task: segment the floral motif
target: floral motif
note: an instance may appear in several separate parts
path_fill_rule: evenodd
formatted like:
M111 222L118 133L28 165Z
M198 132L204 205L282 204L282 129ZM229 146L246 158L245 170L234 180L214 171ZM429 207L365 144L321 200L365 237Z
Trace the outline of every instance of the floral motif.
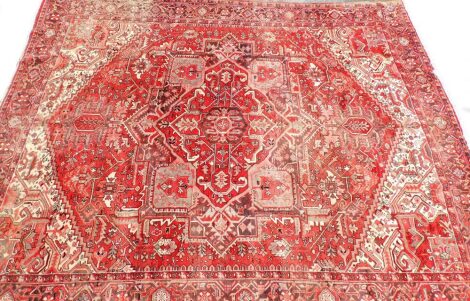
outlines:
M177 248L176 243L171 239L167 239L161 238L155 243L154 248L155 246L155 252L160 256L169 255L173 253L176 249Z

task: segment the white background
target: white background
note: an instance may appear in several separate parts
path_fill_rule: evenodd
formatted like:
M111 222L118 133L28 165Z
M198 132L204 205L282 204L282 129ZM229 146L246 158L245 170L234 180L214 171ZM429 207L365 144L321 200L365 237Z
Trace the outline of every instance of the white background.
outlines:
M468 142L470 142L470 32L470 18L468 14L470 6L466 0L448 0L444 1L430 0L403 0L421 40L431 59L437 75L440 79L456 111ZM17 69L18 63L22 56L42 0L2 0L0 4L0 101L2 101Z

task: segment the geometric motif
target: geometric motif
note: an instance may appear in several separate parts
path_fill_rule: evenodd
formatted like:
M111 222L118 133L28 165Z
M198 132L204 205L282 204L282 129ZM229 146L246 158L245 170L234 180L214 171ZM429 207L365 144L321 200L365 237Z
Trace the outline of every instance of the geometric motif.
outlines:
M451 107L432 71L401 3L386 0L355 3L298 4L192 1L187 2L108 0L50 1L44 4L24 60L0 113L0 299L85 300L409 300L424 296L441 300L466 299L469 290L468 237L469 155Z

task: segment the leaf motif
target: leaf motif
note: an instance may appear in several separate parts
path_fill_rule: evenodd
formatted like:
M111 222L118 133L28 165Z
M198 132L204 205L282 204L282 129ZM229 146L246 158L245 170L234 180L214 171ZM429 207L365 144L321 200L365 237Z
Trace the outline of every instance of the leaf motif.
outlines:
M180 131L190 131L196 129L197 129L198 125L197 121L193 119L190 119L184 118L180 120L179 120L176 125Z

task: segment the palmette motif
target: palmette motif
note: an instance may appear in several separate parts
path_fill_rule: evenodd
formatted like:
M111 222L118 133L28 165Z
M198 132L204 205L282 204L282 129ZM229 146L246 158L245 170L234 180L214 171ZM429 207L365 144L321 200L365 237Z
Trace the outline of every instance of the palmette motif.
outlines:
M181 300L464 300L469 297L468 249L469 156L456 119L400 2L329 4L272 4L251 2L103 1L48 1L44 2L25 57L0 112L0 251L0 300Z

